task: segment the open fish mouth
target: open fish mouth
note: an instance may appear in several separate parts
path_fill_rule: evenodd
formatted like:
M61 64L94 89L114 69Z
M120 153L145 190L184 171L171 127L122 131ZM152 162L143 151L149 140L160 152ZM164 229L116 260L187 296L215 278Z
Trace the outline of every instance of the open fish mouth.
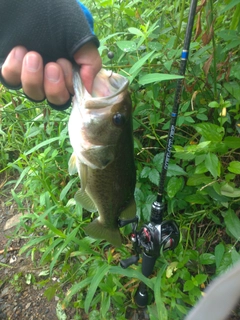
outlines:
M115 103L116 101L116 97L122 92L127 89L129 83L127 78L119 74L113 72L109 70L101 69L97 75L94 80L92 94L90 95L85 88L80 78L79 72L74 72L73 82L75 94L75 99L78 101L83 101L82 106L84 105L84 108L91 109L96 109L105 107Z

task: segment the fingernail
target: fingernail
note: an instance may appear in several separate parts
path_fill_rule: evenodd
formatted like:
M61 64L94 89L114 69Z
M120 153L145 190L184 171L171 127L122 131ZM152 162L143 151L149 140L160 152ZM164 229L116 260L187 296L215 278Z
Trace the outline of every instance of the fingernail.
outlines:
M47 79L52 82L58 82L60 78L60 72L58 67L54 65L48 65L45 70L45 74Z
M22 51L22 48L17 48L19 47L15 48L14 53L14 58L19 61L21 62L23 59L26 53L23 49Z
M39 58L35 56L36 55L29 53L31 54L27 54L26 59L26 66L28 70L34 72L38 70L39 68L40 63Z

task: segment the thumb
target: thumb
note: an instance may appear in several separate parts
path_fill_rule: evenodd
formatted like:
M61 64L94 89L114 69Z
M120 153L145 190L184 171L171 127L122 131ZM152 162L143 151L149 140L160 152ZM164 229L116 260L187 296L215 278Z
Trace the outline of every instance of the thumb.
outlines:
M87 43L78 50L74 55L74 59L76 63L80 66L80 76L83 83L83 84L89 93L91 94L93 85L94 78L101 69L102 65L102 61L97 48L93 43L89 42L90 43Z

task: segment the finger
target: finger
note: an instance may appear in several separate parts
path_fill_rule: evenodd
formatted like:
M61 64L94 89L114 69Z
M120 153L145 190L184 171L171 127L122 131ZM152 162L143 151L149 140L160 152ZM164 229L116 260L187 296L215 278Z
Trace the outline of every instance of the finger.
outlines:
M95 77L100 70L102 66L102 61L98 51L96 47L93 43L87 43L82 47L75 53L74 58L77 64L81 66L80 71L80 75L83 83L88 92L91 93L92 91L93 82Z
M44 75L44 88L46 96L46 97L50 103L57 105L63 105L69 100L70 96L69 92L66 86L65 81L63 70L61 66L57 63L50 62L45 66Z
M63 58L61 58L56 61L61 67L63 71L65 81L65 85L66 85L68 91L72 94L74 94L73 83L72 76L73 78L73 73L72 69L73 69L72 63L68 60Z
M23 60L27 52L27 49L21 46L17 46L10 52L5 61L2 67L1 73L6 83L13 87L16 86L16 87L20 85L21 83L21 75Z
M43 61L41 55L36 52L30 51L25 56L23 62L21 78L22 86L23 90L26 94L29 97L34 100L39 101L44 100L45 96L43 85Z
M95 77L97 73L93 70L92 66L88 65L82 65L80 69L80 76L83 83L85 87L90 94L92 93L93 86L93 82Z

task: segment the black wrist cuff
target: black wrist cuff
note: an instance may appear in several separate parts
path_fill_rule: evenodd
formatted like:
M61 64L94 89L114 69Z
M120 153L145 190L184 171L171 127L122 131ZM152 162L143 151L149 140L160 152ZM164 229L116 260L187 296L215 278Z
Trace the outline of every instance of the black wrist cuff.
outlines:
M41 100L37 100L33 99L30 97L24 92L24 94L26 97L26 98L32 102L37 103L43 102L45 99L45 98Z
M48 103L50 107L54 109L55 110L59 111L63 111L67 109L71 106L72 98L72 94L69 99L65 104L61 105L57 105L53 104L47 100Z

